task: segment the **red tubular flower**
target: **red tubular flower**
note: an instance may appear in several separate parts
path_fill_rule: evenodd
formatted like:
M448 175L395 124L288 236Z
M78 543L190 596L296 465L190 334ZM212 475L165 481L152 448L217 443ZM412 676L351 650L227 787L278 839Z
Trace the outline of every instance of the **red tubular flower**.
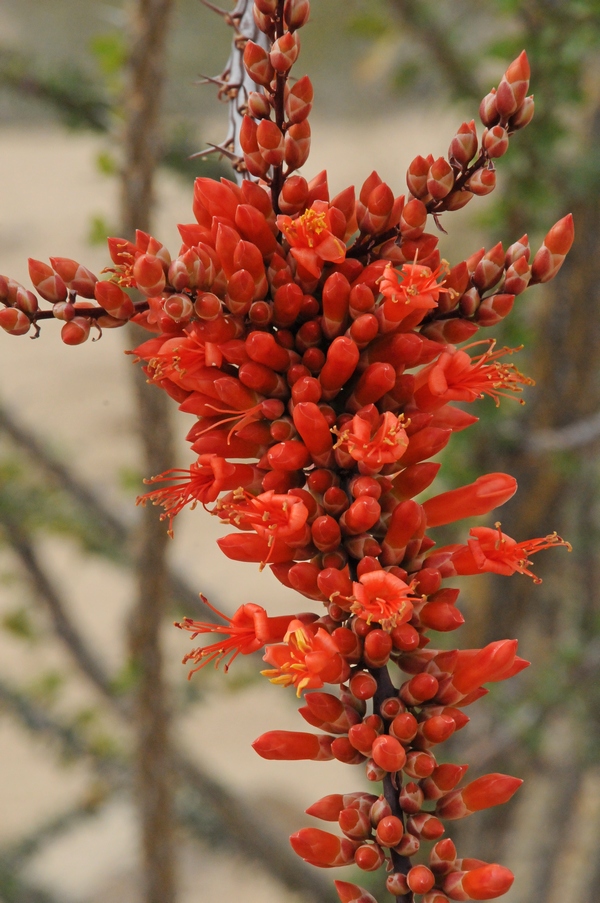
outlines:
M305 689L318 689L326 683L342 683L349 675L349 666L341 656L335 640L322 627L317 629L298 620L292 620L284 637L284 645L267 646L263 659L275 668L260 672L269 678L272 683L287 686L294 685L297 689L298 698Z
M331 208L326 201L317 200L301 215L294 219L289 216L281 215L277 217L277 225L284 235L291 247L291 254L300 265L312 276L319 279L324 262L341 263L345 260L346 248L344 242L332 231Z
M490 572L509 576L517 572L532 577L535 583L543 582L529 568L530 563L528 556L551 547L564 546L570 551L572 546L554 533L547 536L518 543L500 530L500 523L496 523L495 529L484 527L470 529L471 538L467 544L458 548L451 556L452 564L457 575L467 575Z
M333 759L331 751L331 743L334 738L327 735L318 735L302 732L279 730L273 730L262 735L254 741L252 745L255 751L263 758L271 760L305 760L324 761Z
M489 864L468 871L452 872L445 879L443 885L445 893L453 900L461 901L470 900L485 900L494 899L506 893L514 882L514 876L510 870L497 864Z
M440 275L446 272L447 268L446 264L442 264L434 271L426 266L414 262L413 264L404 264L399 272L389 264L385 269L379 284L379 289L384 298L382 309L383 314L388 321L396 323L406 318L408 314L418 310L424 317L427 311L437 307L440 293L450 291L437 281Z
M466 353L466 349L479 343L459 349L449 344L437 360L423 369L416 376L414 397L416 406L423 411L434 411L450 401L470 402L487 395L493 398L498 406L500 397L516 397L508 393L519 393L524 385L533 385L533 381L522 375L512 364L500 364L497 359L505 354L510 354L521 349L504 348L494 352L494 340L490 340L488 350L483 354L472 358Z
M267 643L280 641L285 634L290 623L294 618L293 614L269 618L264 608L254 603L245 603L230 618L211 605L205 597L201 596L202 601L214 612L226 622L222 625L185 618L175 625L192 633L192 638L205 634L223 634L223 640L201 647L189 653L184 657L183 662L194 661L198 666L189 672L189 677L210 662L215 661L217 667L228 655L230 657L224 668L226 672L238 654L248 655L260 649Z
M359 470L363 473L378 473L384 465L394 463L402 457L408 446L408 440L402 419L387 411L379 417L375 411L375 424L373 418L359 412L340 430L334 427L334 432L339 436L335 447L347 452L355 461L359 462Z
M473 781L461 790L456 790L447 794L441 799L436 808L436 816L447 819L458 819L484 809L503 804L509 800L523 783L521 779L498 773L493 773L481 777Z
M517 488L516 480L512 476L502 473L486 474L478 478L472 483L454 490L443 493L424 502L422 506L427 519L427 524L431 527L445 525L464 518L486 514L495 508L503 504L513 496Z
M325 868L351 864L354 860L354 854L359 844L347 838L342 838L317 828L303 828L290 837L290 842L295 852L306 861L316 866Z
M254 496L244 490L240 490L228 498L219 501L212 513L218 515L222 521L230 523L244 531L254 530L259 536L268 540L270 545L275 539L294 540L303 533L308 514L308 510L300 498L292 495L275 493L273 490Z
M375 570L361 575L358 583L353 583L354 602L352 604L352 611L370 624L373 620L384 629L389 630L410 620L413 608L413 604L418 598L412 591L412 587L399 578L384 570Z
M190 503L193 509L199 501L204 505L216 500L219 494L243 486L249 486L255 478L255 468L250 465L229 463L226 459L215 454L201 454L189 469L174 468L144 481L148 484L166 482L172 484L164 488L154 490L137 498L136 504L146 505L147 500L166 509L160 519L169 519L169 534L172 535L173 518Z

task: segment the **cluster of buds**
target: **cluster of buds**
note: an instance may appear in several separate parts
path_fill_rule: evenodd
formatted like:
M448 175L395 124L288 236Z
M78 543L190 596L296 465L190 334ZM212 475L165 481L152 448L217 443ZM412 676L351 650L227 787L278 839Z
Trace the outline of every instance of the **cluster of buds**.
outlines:
M436 549L431 529L488 513L512 498L517 484L508 474L494 473L423 500L441 465L433 459L454 434L477 423L477 417L454 404L519 396L528 379L504 358L516 349L495 350L493 340L483 339L458 348L480 329L498 323L528 286L554 277L574 238L570 215L556 223L531 261L528 239L481 250L453 267L440 259L436 236L426 232L427 223L493 187L492 161L506 150L509 135L531 118L527 59L522 53L481 106L485 131L479 153L474 124L463 124L451 144L448 160L417 157L408 170L409 196L398 196L373 172L357 194L352 186L330 199L326 172L309 181L292 173L307 160L312 89L306 77L289 87L288 73L300 50L297 31L308 19L309 0L255 0L255 20L269 47L246 43L243 62L260 90L251 94L241 136L246 172L263 181L195 180L192 223L179 226L183 245L174 260L159 240L139 231L135 241L109 239L112 264L102 281L73 260L30 261L31 281L52 310L41 310L34 293L0 276L0 325L11 334L26 334L47 316L62 319L65 343L84 342L92 326L115 326L132 319L154 334L132 352L142 362L149 381L167 392L194 421L187 438L196 457L191 466L150 478L153 488L138 500L160 505L170 527L181 508L199 503L235 530L217 541L229 559L268 566L280 582L320 606L319 612L271 616L257 603L245 603L220 625L186 618L177 626L215 641L192 650L185 659L198 668L264 650L265 677L304 698L299 714L313 731L268 731L253 746L265 760L335 760L364 767L368 781L382 784L381 792L326 796L306 811L315 818L338 823L341 836L309 826L290 838L297 855L320 868L354 864L365 871L387 868L387 890L404 903L421 894L423 903L493 899L508 890L513 875L500 865L459 857L444 823L510 800L521 781L502 774L484 775L459 788L467 766L438 762L437 747L470 721L463 709L487 693L486 684L511 678L526 666L514 640L500 640L480 649L437 650L428 632L448 633L464 624L453 576L486 573L530 575L532 553L566 543L556 535L518 542L497 528L475 527L466 542ZM335 882L342 903L369 903L374 898L358 884ZM411 858L429 844L428 865L414 865Z

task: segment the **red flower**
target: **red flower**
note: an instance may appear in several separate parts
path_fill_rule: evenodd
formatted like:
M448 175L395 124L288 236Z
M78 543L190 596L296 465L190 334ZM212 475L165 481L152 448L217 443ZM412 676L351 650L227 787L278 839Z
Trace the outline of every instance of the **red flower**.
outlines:
M357 414L352 419L341 431L334 429L339 438L336 447L340 447L354 459L365 466L360 471L377 472L386 464L393 463L401 458L408 445L408 438L404 429L402 420L390 412L385 412L379 419L378 425L374 427L371 421Z
M457 575L468 575L489 572L510 576L516 572L532 577L535 583L540 583L541 579L535 576L528 568L531 563L528 559L529 555L554 546L564 546L571 550L571 545L554 533L547 536L518 543L500 530L500 524L496 523L496 529L481 527L471 529L470 534L473 538L465 545L460 546L452 553L451 560Z
M317 200L302 214L294 219L286 215L277 216L277 226L283 233L291 248L291 254L301 266L316 278L320 277L324 262L329 262L338 264L344 261L346 253L346 247L343 241L332 232L331 211L327 201Z
M148 500L165 508L160 520L169 519L169 534L172 535L172 520L188 503L194 508L199 501L204 505L216 500L220 493L248 485L254 480L255 470L251 465L230 463L226 459L215 454L201 454L189 469L175 468L143 481L148 484L159 482L170 482L169 486L149 492L137 498L136 504L145 505Z
M427 310L437 307L440 292L448 292L452 290L443 287L443 282L439 283L437 279L443 273L447 272L447 265L444 261L434 272L429 267L416 263L410 264L404 264L399 272L390 264L385 268L379 284L379 289L384 297L383 306L383 313L386 319L392 322L398 322L415 310L421 310L425 316Z
M232 497L220 500L212 513L217 514L224 522L228 522L245 531L254 530L259 536L268 539L270 545L276 539L294 540L303 534L309 511L299 497L285 494L278 494L272 489L255 497L244 490L233 493Z
M412 591L413 585L407 585L404 581L384 570L376 570L360 575L359 583L353 582L354 600L350 610L369 623L375 621L385 630L390 630L410 620L413 608L413 601L420 599Z
M193 650L184 657L183 662L193 661L197 663L197 667L191 670L187 678L208 663L216 660L216 667L229 655L231 656L225 667L226 672L238 654L248 655L260 649L265 643L278 641L283 638L294 615L286 615L272 618L267 616L265 609L254 603L243 604L230 618L212 606L205 597L201 596L203 602L227 623L222 625L185 618L174 626L192 632L192 639L201 634L221 634L225 637L216 643Z
M451 401L470 402L487 395L493 398L498 406L500 397L515 397L508 392L519 393L524 385L534 385L533 380L524 376L511 364L499 363L497 359L505 354L511 354L520 348L511 349L506 347L494 352L494 340L484 340L489 342L489 348L484 354L471 358L465 349L481 343L477 342L461 350L449 344L437 360L423 369L416 375L414 396L416 405L423 411L433 411Z
M328 632L322 628L304 624L299 620L293 620L289 624L283 645L268 646L263 659L275 668L260 672L269 678L272 683L288 686L292 685L297 688L297 694L299 698L303 690L320 688L326 683L342 683L349 675L349 666L341 656L337 645Z

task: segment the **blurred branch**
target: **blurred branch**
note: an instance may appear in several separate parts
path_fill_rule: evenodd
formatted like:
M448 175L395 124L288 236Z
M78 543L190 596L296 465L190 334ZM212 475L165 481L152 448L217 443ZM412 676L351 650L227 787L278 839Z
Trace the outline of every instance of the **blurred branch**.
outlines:
M0 524L4 529L6 540L23 565L37 597L42 598L51 618L54 631L62 641L79 668L105 697L111 698L112 694L109 677L101 664L87 645L70 619L61 598L41 565L32 543L26 532L0 508Z
M20 95L42 101L71 124L87 127L95 131L107 132L110 125L111 107L107 99L95 87L92 81L80 70L73 67L51 74L41 75L32 68L30 59L23 54L0 47L0 85L13 89Z
M391 6L400 16L405 25L423 46L428 54L434 57L440 70L454 92L480 100L481 90L474 74L475 70L472 59L463 52L459 52L451 40L449 30L442 25L439 15L422 0L390 0Z
M132 556L130 550L130 527L110 511L94 493L66 466L45 447L36 435L21 425L5 407L0 404L0 431L4 431L18 447L30 455L34 462L74 499L107 536L120 558L124 558L127 564L132 565ZM170 569L168 575L170 593L179 607L189 613L199 614L206 621L218 620L212 612L200 602L198 594L180 576Z
M580 447L591 443L600 438L600 412L587 417L566 426L553 429L539 429L532 433L525 441L525 445L528 451L539 453L558 451L564 451Z
M0 86L13 91L21 97L34 99L43 103L70 127L88 129L96 133L109 134L115 125L115 112L114 105L104 92L100 91L86 73L75 66L49 73L41 73L36 70L27 56L0 47ZM179 123L164 138L158 163L186 178L193 179L198 173L198 167L192 160L197 141L190 129L186 128L185 123ZM205 163L205 174L216 177L227 174L223 163Z

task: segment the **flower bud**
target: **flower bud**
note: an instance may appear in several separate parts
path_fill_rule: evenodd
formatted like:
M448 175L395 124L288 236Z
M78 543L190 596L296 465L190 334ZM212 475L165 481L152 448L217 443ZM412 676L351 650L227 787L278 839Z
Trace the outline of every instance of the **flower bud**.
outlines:
M148 297L153 297L161 294L166 284L165 274L162 262L158 257L148 254L142 254L136 260L133 267L133 276L135 280L137 288Z
M406 181L410 192L418 199L426 198L428 194L427 182L431 166L434 161L431 154L426 158L418 154L413 160L409 166L406 176Z
M501 117L498 111L496 100L496 89L492 88L490 92L482 99L479 109L479 114L483 125L489 128L499 123Z
M516 131L525 127L531 122L534 114L534 99L533 95L525 97L525 98L520 106L514 114L510 117L508 124L508 128L510 132Z
M290 88L286 90L285 103L285 110L287 118L292 124L304 121L308 116L312 107L314 92L312 84L308 76L303 76Z
M470 123L462 123L450 144L448 152L449 158L457 163L462 169L466 168L477 152L478 144L477 134L474 121L472 119Z
M243 59L244 66L249 77L256 83L264 87L268 87L273 79L275 74L269 55L261 46L252 41L248 41L244 50Z
M496 172L492 169L486 168L477 170L470 178L466 184L467 190L478 196L483 196L489 194L494 190L496 183Z
M301 760L306 759L320 761L334 759L330 749L333 738L326 735L318 735L302 732L275 730L263 734L252 743L253 748L262 758L276 760Z
M291 68L295 62L299 54L300 48L300 43L299 36L294 32L287 31L275 41L269 54L269 60L274 70L279 74L286 74Z
M443 885L445 893L453 900L485 900L494 899L506 893L514 881L514 876L510 870L497 864L489 864L469 871L453 872L446 877Z
M484 131L482 138L482 146L484 150L489 158L498 158L504 155L508 149L509 142L508 133L502 126L498 125Z
M251 91L248 96L248 110L250 115L255 119L269 118L272 111L272 106L270 101L264 93L255 91Z
M294 124L286 130L285 139L285 152L284 157L286 163L291 170L298 169L303 166L307 159L310 151L311 135L311 131L308 121L305 119L304 121Z
M437 804L436 813L440 818L449 819L459 819L481 810L506 803L514 794L523 782L519 779L508 775L493 773L481 777L471 782L460 790L455 790L445 795Z
M524 50L509 66L499 83L496 95L496 106L501 119L506 120L517 111L524 100L529 86L530 68L526 53Z
M404 832L402 821L397 817L393 815L383 817L378 823L376 830L376 840L381 846L388 847L395 847L399 842Z
M63 280L60 276L55 274L51 268L42 262L30 257L28 261L30 279L40 296L53 304L67 299L67 288Z
M176 322L188 322L194 311L194 306L188 295L184 294L172 294L166 299L163 305L163 310L170 318Z
M569 214L556 223L547 234L542 245L536 254L532 263L531 284L544 283L551 280L561 267L574 239L573 215Z
M90 319L78 316L65 323L61 330L61 338L64 343L70 345L76 345L81 344L86 341L89 336L90 330Z
M436 200L440 200L450 193L454 184L454 172L451 166L444 157L439 157L431 166L428 173L426 184L428 193Z
M385 855L383 849L377 844L364 844L359 846L355 853L354 860L356 865L363 870L368 871L375 871L379 869L385 860Z
M386 880L386 888L391 895L398 896L402 896L408 893L409 889L406 880L406 876L400 872L394 872L388 876Z
M423 506L429 527L444 525L466 517L477 516L485 514L508 501L514 494L517 487L516 480L510 475L499 473L483 475L478 478L471 484L443 493L424 502Z
M27 315L22 311L16 308L5 308L0 310L0 327L8 333L12 335L23 335L30 331L31 321Z
M286 0L284 7L284 21L288 28L292 31L304 26L308 21L310 10L310 4L309 0Z
M295 852L307 862L322 867L331 867L348 864L353 861L357 844L347 838L341 838L317 828L303 828L290 837L290 842Z
M84 298L94 298L94 288L97 278L91 271L76 261L67 258L51 257L50 260L52 267L57 275L64 281L68 288Z
M435 877L433 873L427 866L421 865L417 865L410 869L406 876L407 885L413 893L424 894L432 888L435 882Z
M433 815L423 812L407 818L406 828L409 833L414 834L426 840L436 840L444 834L445 829L441 821Z
M95 289L94 293L98 304L112 316L118 319L128 319L134 314L135 310L134 304L124 290L120 288L117 284L109 281L98 281L95 285Z
M499 242L485 254L475 268L472 277L473 283L481 294L497 283L504 269L505 257L501 241Z
M380 735L375 739L372 749L372 757L376 765L388 772L396 772L402 769L406 760L406 755L405 751L397 739L389 735Z
M256 136L259 149L264 160L271 166L280 166L284 158L284 138L283 134L277 125L269 119L263 119L258 123Z

